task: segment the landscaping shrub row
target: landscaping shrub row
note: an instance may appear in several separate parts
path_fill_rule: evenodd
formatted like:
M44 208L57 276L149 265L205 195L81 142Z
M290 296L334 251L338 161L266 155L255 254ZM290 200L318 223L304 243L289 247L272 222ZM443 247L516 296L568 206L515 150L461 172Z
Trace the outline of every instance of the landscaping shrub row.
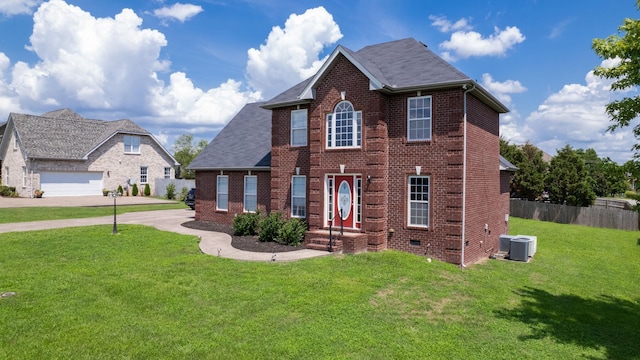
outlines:
M303 241L307 226L305 222L297 218L292 218L285 220L280 212L273 212L262 218L259 211L254 213L247 213L236 216L233 222L233 230L235 235L243 236L248 235L258 235L258 239L262 242L274 241L282 244L291 245L299 245Z
M9 197L14 197L18 196L15 187L4 186L0 186L0 196Z

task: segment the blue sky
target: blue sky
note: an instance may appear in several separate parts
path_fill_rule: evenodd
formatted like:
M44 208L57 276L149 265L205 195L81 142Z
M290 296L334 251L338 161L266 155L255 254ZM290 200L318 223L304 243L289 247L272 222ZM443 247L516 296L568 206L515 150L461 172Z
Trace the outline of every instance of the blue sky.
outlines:
M617 95L607 90L610 82L594 77L591 70L602 62L591 49L592 40L615 34L624 17L638 18L640 14L632 0L570 2L553 0L399 1L377 0L355 1L243 0L208 0L176 2L159 0L1 0L0 7L0 121L6 120L10 112L34 114L69 107L84 117L108 120L130 118L151 132L170 149L178 135L191 132L196 139L211 140L245 103L268 99L316 72L327 55L339 44L356 51L365 46L408 37L416 38L494 94L513 111L501 117L501 135L515 144L530 141L552 155L567 143L576 148L594 148L599 155L622 163L632 158L631 146L636 142L629 128L607 134L608 119L603 106Z

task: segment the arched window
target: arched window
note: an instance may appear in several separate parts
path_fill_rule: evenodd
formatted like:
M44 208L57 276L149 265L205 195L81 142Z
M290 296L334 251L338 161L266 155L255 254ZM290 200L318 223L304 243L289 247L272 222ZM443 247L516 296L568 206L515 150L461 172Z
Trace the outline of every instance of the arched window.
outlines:
M347 101L342 101L336 105L334 112L327 115L327 148L348 147L356 148L361 147L362 115L362 111L354 111L353 105Z

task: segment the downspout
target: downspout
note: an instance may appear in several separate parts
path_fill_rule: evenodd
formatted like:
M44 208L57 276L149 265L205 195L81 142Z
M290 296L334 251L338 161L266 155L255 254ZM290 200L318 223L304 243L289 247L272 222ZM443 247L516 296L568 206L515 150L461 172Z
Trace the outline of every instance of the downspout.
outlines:
M462 88L464 90L463 99L463 109L464 113L463 118L463 179L462 220L461 252L461 260L460 264L462 268L466 268L465 259L465 255L466 211L466 198L467 188L466 184L467 180L467 93L471 91L477 89L474 83L471 88L467 89L466 83Z

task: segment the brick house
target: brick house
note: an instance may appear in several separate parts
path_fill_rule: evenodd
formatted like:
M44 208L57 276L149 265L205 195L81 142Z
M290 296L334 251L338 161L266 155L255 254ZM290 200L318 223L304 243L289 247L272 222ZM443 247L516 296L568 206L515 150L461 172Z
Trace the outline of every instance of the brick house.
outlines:
M137 183L139 187L158 178L174 178L174 167L178 164L171 154L147 131L128 119L109 121L86 119L69 109L62 109L46 113L40 116L24 114L11 113L3 127L3 135L0 141L0 158L2 169L2 185L14 187L21 197L32 197L36 188L45 191L44 196L69 196L102 195L104 188L114 190L120 185L125 186L128 178L130 184Z
M508 231L510 173L516 169L499 155L499 114L508 112L507 108L478 84L429 50L425 45L413 39L405 39L366 47L356 52L339 45L315 75L264 103L249 104L240 111L191 165L196 171L196 220L231 223L235 215L248 211L281 211L285 216L304 218L310 226L305 241L309 248L327 249L328 228L338 235L335 248L348 253L396 249L461 265L477 262L497 251L499 235Z

